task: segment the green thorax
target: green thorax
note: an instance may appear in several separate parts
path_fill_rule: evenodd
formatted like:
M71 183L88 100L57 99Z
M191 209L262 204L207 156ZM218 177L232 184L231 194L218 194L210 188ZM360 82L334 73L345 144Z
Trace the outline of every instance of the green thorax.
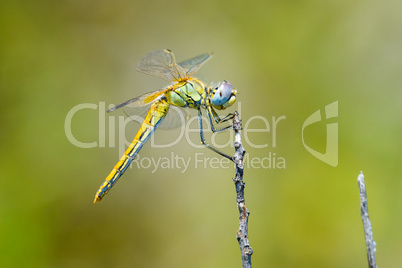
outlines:
M201 105L205 104L206 96L205 84L198 79L193 77L186 81L182 81L178 82L172 86L172 90L166 92L165 95L169 104L181 107L185 107L196 108Z

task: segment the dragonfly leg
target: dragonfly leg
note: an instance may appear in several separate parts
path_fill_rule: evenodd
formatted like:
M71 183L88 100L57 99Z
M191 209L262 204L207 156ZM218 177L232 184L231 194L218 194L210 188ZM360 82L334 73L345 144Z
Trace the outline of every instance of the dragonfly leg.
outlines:
M210 106L207 109L207 115L210 123L211 129L214 133L217 132L221 132L232 128L234 126L230 125L219 129L215 129L215 126L212 120L212 118L213 118L216 124L222 123L232 119L234 115L231 113L221 119L217 114L214 109Z
M230 156L214 148L206 143L204 137L202 121L202 114L201 109L198 109L198 115L199 123L200 133L201 143L211 150L226 158L231 160L232 162L233 160L234 159Z

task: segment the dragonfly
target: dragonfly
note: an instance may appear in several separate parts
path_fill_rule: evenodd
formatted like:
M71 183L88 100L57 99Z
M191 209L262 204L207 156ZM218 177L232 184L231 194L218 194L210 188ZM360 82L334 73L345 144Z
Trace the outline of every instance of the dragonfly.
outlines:
M232 112L222 118L217 113L215 110L223 110L232 105L236 100L236 96L237 92L229 82L225 80L214 85L207 86L200 80L193 76L203 64L207 62L213 55L213 53L206 53L181 62L177 63L173 51L166 49L151 52L144 56L137 65L137 71L172 82L169 86L140 96L129 100L115 106L106 112L111 112L122 107L128 116L133 115L142 107L150 107L142 124L132 142L128 147L124 154L107 177L95 195L94 203L99 202L105 196L124 173L149 138L160 125L165 118L171 105L184 108L192 108L198 110L198 121L200 132L201 143L213 151L231 160L231 157L218 150L206 143L203 132L202 115L202 110L206 111L208 119L212 132L220 132L228 129L232 127L231 125L217 129L216 125L234 118Z

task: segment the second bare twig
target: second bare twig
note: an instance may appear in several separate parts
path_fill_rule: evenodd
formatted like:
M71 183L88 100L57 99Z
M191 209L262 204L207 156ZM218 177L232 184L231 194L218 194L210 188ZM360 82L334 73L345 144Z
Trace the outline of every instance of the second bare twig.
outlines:
M361 216L363 224L365 236L367 251L368 260L369 264L369 268L377 268L376 264L375 253L376 249L375 244L375 242L373 238L373 235L371 223L369 218L367 202L366 188L364 178L363 172L360 173L357 180L358 182L359 190L360 194L360 198Z

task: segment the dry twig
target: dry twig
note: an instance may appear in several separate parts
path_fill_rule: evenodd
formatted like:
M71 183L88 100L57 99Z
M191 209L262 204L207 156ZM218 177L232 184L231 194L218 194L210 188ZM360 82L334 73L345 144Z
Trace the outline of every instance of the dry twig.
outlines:
M233 126L235 133L235 143L234 141L235 153L233 160L236 165L236 174L233 180L235 184L237 195L236 201L239 212L239 229L236 236L240 247L242 259L243 268L247 268L251 267L251 256L253 253L253 249L250 247L248 238L248 218L250 213L245 205L244 192L245 184L243 181L243 176L244 166L243 159L245 152L241 142L241 122L238 115L237 110L234 114L233 122Z

